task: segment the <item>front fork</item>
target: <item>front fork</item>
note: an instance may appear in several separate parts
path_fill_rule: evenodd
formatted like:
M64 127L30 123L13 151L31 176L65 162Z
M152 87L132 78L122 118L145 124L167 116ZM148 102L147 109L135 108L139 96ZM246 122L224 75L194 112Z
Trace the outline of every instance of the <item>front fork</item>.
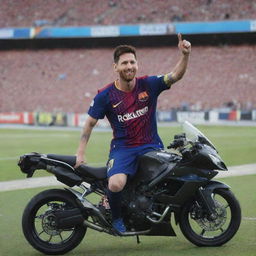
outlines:
M231 188L227 185L223 183L216 181L211 181L211 183L205 187L200 187L198 191L199 192L199 196L203 205L207 210L209 213L210 218L213 219L213 220L217 218L215 200L214 202L213 194L214 190L219 189L227 189Z

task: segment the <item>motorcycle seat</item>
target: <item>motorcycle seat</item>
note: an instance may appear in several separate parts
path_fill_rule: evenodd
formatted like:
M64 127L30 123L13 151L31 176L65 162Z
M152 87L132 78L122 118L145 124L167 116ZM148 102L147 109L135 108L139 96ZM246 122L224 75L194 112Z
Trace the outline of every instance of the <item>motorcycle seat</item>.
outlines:
M83 164L77 168L75 169L77 173L86 178L87 177L100 180L108 178L107 177L107 167L93 167ZM70 155L61 155L51 154L47 154L47 156L48 158L63 162L64 162L74 167L74 166L76 162L76 156Z
M47 157L51 159L59 161L64 162L72 166L73 168L76 163L76 156L70 155L63 155L51 154L47 154Z
M76 170L81 176L86 178L87 177L99 180L102 180L107 178L107 167L93 167L82 164L77 168L76 169Z

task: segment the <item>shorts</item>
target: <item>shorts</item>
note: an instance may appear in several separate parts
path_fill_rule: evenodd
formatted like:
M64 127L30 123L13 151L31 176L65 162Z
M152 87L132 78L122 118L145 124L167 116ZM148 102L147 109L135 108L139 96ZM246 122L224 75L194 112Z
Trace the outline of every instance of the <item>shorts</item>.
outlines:
M121 173L126 174L131 176L135 175L137 168L137 161L138 157L151 151L158 150L163 148L162 145L151 144L147 144L141 146L129 148L124 148L114 149L111 151L109 155L109 159L107 163L107 176L110 177L116 174L120 174Z

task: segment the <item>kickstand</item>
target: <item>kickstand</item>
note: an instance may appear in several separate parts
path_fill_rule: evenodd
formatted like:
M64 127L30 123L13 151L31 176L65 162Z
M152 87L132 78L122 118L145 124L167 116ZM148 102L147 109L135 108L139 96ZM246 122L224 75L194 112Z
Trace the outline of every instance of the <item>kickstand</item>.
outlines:
M140 243L139 235L136 235L137 240L137 244L141 244Z

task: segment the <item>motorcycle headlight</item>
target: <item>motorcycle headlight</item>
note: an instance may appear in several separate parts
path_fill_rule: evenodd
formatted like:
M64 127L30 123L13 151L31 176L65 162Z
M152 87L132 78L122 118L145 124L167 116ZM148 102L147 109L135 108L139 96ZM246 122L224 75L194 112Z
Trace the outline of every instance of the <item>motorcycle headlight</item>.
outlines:
M214 163L214 164L218 166L219 165L220 165L222 161L220 161L222 160L217 157L211 154L208 154L211 159Z
M215 165L220 169L218 170L227 170L227 168L225 164L220 157L216 157L215 155L209 154L208 154L211 159Z

